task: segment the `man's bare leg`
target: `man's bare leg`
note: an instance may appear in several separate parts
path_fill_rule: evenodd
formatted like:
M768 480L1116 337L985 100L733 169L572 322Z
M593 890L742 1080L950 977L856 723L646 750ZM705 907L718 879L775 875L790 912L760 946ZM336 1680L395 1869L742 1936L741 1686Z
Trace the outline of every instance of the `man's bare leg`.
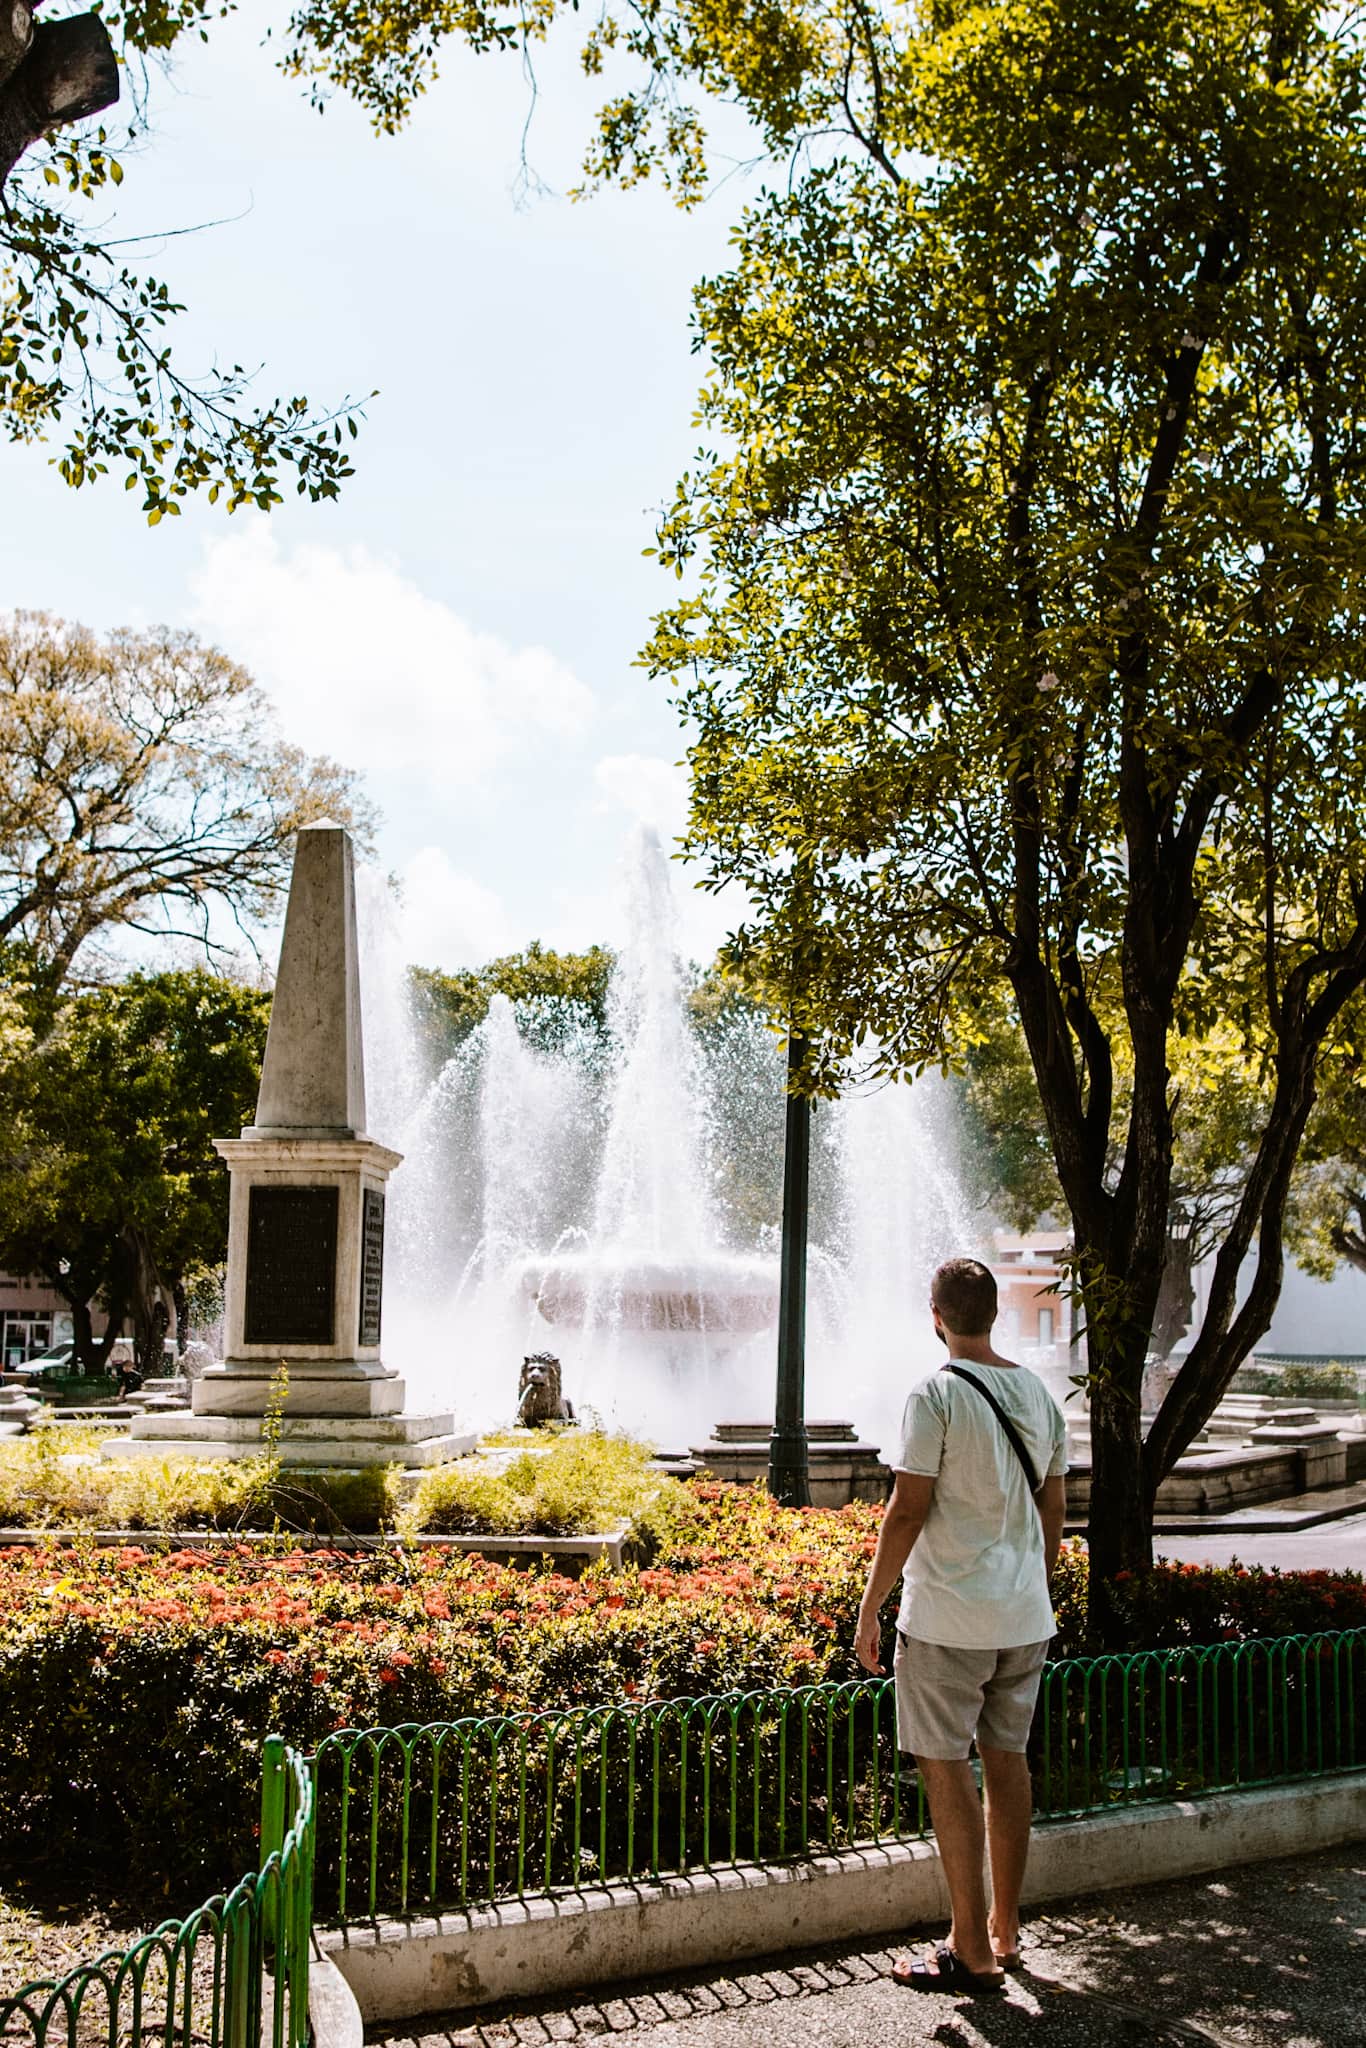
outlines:
M1028 1854L1032 1813L1032 1787L1026 1755L979 1744L986 1799L986 1832L992 1880L992 1904L989 1919L990 1939L996 1958L1018 1952L1020 1898Z
M982 1806L969 1762L917 1758L917 1765L925 1786L933 1825L950 1897L953 1917L948 1944L967 1969L979 1975L1000 1975L988 1928L983 1862L985 1827Z

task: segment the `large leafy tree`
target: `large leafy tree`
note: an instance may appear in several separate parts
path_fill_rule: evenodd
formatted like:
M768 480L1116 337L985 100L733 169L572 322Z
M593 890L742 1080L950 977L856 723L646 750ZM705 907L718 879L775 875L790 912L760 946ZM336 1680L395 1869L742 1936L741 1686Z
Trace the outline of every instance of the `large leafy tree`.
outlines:
M354 776L325 759L311 759L278 737L265 695L244 669L187 633L122 631L104 639L44 615L19 613L0 621L0 943L25 956L36 979L51 989L62 984L82 950L123 929L186 938L214 947L234 923L246 926L273 908L289 874L293 836L300 826L330 815L366 833L371 818Z
M114 1338L129 1324L145 1361L155 1357L171 1309L183 1320L187 1282L224 1258L227 1232L227 1178L211 1141L251 1121L269 1016L269 993L197 969L144 976L74 995L54 1010L39 990L9 1001L33 1020L26 1040L0 1041L0 1267L41 1274L71 1307L79 1356L90 1370L100 1367ZM101 1329L95 1328L95 1302L102 1303Z
M905 20L867 151L822 164L747 216L734 270L699 293L699 329L715 365L705 410L728 452L698 461L663 529L666 559L702 559L702 589L661 622L651 653L695 723L693 848L750 890L756 912L732 950L739 966L789 1001L819 1052L811 1083L825 1086L871 1028L883 1065L910 1069L941 1054L961 1015L1013 1004L1023 1029L1072 1226L1091 1360L1094 1479L1090 1542L1099 1579L1149 1559L1153 1494L1269 1321L1281 1282L1286 1204L1319 1073L1366 973L1366 727L1360 655L1366 463L1359 395L1366 377L1366 70L1355 27L1321 7L1206 0L1097 14L1068 0L1012 0L1012 5L931 8ZM1163 1278L1181 1102L1172 1077L1174 1046L1231 1025L1266 1088L1199 1332L1145 1442L1137 1395Z

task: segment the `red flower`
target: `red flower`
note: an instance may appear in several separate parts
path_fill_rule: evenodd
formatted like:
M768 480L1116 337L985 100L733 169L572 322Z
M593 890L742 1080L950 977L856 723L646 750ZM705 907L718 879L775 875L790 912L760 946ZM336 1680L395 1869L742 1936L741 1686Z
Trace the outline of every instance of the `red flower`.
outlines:
M287 1653L280 1649L275 1648L265 1653L265 1662L277 1665L287 1662Z

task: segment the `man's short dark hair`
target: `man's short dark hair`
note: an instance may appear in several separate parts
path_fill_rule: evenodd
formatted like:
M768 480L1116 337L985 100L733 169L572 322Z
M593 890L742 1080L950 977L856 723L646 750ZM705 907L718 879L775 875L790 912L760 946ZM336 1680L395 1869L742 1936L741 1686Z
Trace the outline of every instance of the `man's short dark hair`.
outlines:
M958 1336L986 1336L990 1331L997 1315L998 1299L996 1281L990 1270L979 1260L960 1257L946 1261L936 1271L931 1282L931 1300L947 1330Z

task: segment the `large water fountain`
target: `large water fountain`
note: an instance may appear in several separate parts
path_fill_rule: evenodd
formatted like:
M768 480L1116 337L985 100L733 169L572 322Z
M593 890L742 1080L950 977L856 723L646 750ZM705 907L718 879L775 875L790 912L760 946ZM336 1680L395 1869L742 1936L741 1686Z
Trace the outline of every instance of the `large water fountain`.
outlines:
M438 1395L476 1425L507 1419L522 1354L548 1348L560 1356L570 1397L608 1422L678 1445L699 1441L718 1417L772 1415L783 1104L782 1048L751 1014L712 1020L699 1029L688 1013L689 978L680 959L669 863L654 833L640 833L625 864L627 935L614 975L605 1034L498 996L485 1019L432 1083L424 1087L403 1012L401 963L377 959L364 984L377 992L364 1020L388 1122L407 1158L391 1192L386 1351L425 1398ZM909 1377L937 1358L923 1303L934 1264L985 1239L984 1219L965 1214L953 1170L944 1093L934 1081L861 1090L815 1114L808 1413L850 1415L873 1442L893 1443ZM375 899L361 941L373 958L386 944Z

